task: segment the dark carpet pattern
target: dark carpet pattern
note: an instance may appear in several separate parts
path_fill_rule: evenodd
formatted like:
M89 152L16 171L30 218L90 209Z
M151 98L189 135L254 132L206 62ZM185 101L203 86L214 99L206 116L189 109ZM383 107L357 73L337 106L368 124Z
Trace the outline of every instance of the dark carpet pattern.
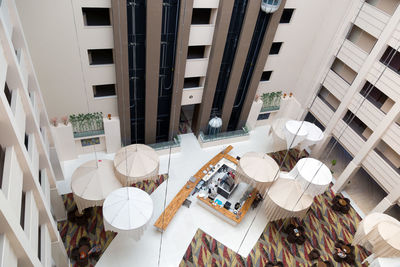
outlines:
M81 237L85 236L89 237L91 241L91 245L100 245L103 253L116 235L116 233L104 230L102 211L102 207L92 207L92 216L89 218L87 227L83 226L79 226L67 220L66 221L58 222L58 229L59 231L68 255L70 255L71 250L76 247ZM146 180L146 181L136 183L132 185L145 191L150 194L164 181L165 181L169 175L163 174L155 181ZM73 198L73 193L61 196L63 197L65 208L69 211L74 209L76 205ZM97 263L95 259L90 259L90 262L88 266L93 266Z
M314 263L308 259L309 252L314 248L319 250L323 260L330 260L334 266L349 266L349 265L336 263L333 258L334 249L334 245L337 240L343 240L350 243L361 219L352 207L347 215L332 211L331 206L334 193L329 189L323 194L315 198L312 206L304 220L300 221L296 219L289 219L285 221L278 221L269 223L256 244L247 258L242 257L213 238L199 229L190 244L180 264L180 267L197 267L208 266L263 267L268 261L282 261L285 266L310 266ZM299 245L291 244L286 241L286 235L280 229L283 223L286 225L295 222L305 227L306 241L303 245ZM308 156L305 152L300 153L296 150L291 150L287 159L280 170L289 172L300 158ZM361 263L370 253L361 247L357 246L355 252L357 266L362 266ZM284 158L286 151L271 153L270 155L280 164Z

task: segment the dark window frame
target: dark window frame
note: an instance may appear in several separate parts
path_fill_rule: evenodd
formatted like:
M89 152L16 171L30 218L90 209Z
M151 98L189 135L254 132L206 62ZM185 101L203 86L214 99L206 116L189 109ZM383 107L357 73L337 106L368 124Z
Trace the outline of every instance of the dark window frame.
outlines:
M271 79L271 78L273 71L263 71L260 81L263 82L272 80Z
M95 98L111 97L116 96L116 89L115 84L101 84L92 86L94 99ZM111 89L112 93L112 94L107 93L106 90ZM103 89L106 91L102 92L98 92L98 90L102 91L100 90ZM96 94L100 94L101 95L96 95ZM112 88L110 87L111 85L112 87ZM110 88L107 88L108 87Z
M101 26L110 26L112 25L111 16L111 12L110 8L96 7L82 7L82 14L83 18L86 16L86 19L83 19L84 24L84 26L92 27ZM91 14L87 12L90 10L99 12L99 10L103 10L108 12L104 12L104 14L96 14L93 13ZM100 17L106 15L107 16L101 19L103 20L94 21L93 18L89 18L94 15L97 15L97 19L99 18L98 16L100 15Z
M271 46L271 48L269 54L270 55L277 55L279 54L283 44L283 42L273 42Z
M89 63L90 66L107 65L115 64L114 63L113 52L113 48L108 48L104 49L88 49L87 51Z
M293 19L293 14L295 13L295 9L293 8L284 8L283 12L282 13L282 17L281 15L280 21L279 23L283 24L287 24L291 23L292 17Z

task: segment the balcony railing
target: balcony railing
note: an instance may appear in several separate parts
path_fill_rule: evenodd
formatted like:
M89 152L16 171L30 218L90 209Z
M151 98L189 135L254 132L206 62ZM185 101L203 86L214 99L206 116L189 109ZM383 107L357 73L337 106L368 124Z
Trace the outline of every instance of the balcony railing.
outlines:
M249 136L249 133L246 127L243 127L242 129L234 131L225 132L209 135L204 134L201 130L199 135L203 143L215 141L233 138L245 136Z
M169 141L162 142L149 145L151 147L155 150L162 150L172 148L180 147L180 142L181 142L179 137L175 137L173 140Z

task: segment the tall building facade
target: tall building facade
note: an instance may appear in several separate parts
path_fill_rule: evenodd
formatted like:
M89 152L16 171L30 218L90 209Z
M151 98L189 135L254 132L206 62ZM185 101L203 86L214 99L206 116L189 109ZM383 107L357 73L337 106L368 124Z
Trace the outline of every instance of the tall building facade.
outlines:
M1 0L0 5L0 149L0 266L14 267L12 266L70 266L55 220L67 218L62 198L57 192L56 181L62 179L61 166L57 156L44 103L28 49L15 3L11 0Z
M308 106L310 112L325 129L325 140L315 148L313 152L314 156L322 157L331 150L331 144L337 141L339 145L347 154L344 170L340 174L333 188L338 191L345 190L356 194L357 189L367 197L357 203L361 206L365 206L364 212L376 211L385 212L392 208L399 209L400 197L400 63L400 9L398 0L367 0L356 3L348 15L332 50L327 57L327 63L320 78L316 82L316 95L311 96L311 100ZM377 196L374 192L380 192Z

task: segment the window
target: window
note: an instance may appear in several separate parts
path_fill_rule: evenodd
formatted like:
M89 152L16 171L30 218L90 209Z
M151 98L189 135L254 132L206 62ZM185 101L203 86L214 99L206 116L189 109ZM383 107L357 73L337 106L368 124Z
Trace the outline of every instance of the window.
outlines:
M343 121L347 124L349 124L349 127L355 131L364 141L368 139L368 138L372 133L372 131L368 128L366 124L364 123L356 116L355 116L349 109L343 118Z
M260 113L257 119L258 120L267 120L269 117L271 113L262 113L261 115Z
M23 229L24 229L25 219L25 206L26 198L26 194L23 190L21 196L21 202L20 219L20 224L22 228Z
M210 23L211 9L207 8L194 8L193 11L192 16L192 20L191 24L208 24Z
M262 74L261 81L269 81L271 77L272 73L272 71L264 71Z
M274 55L279 54L281 47L283 43L281 42L273 42L269 53L270 55Z
M29 137L25 132L24 143L25 146L27 151L28 151Z
M189 46L188 48L188 52L187 59L193 59L200 58L204 58L205 48L205 46Z
M111 25L110 18L110 13L109 8L82 8L84 23L87 26L107 26Z
M280 23L290 23L294 10L295 9L286 9L286 7L283 11L280 21Z
M2 184L3 174L4 169L5 155L6 149L1 146L0 147L0 188L2 188Z
M38 257L40 261L41 259L41 226L39 223L38 230Z
M112 49L90 49L88 50L89 64L92 65L112 64L113 64L113 53Z
M388 99L388 96L381 91L377 88L367 81L366 82L363 88L361 89L360 94L365 97L374 105L378 108L380 109L385 103Z
M394 49L390 46L388 46L386 50L380 60L382 63L386 65L391 69L396 72L400 74L400 52Z
M322 85L319 91L318 96L332 111L336 111L340 104L340 101L323 86Z
M93 88L94 97L100 97L115 96L116 94L115 88L115 84L106 84L104 85L94 85Z
M11 100L12 96L11 92L8 87L7 83L5 83L5 85L4 92L8 102L11 107Z
M199 87L200 85L200 77L192 77L190 78L184 78L184 88L190 88Z

